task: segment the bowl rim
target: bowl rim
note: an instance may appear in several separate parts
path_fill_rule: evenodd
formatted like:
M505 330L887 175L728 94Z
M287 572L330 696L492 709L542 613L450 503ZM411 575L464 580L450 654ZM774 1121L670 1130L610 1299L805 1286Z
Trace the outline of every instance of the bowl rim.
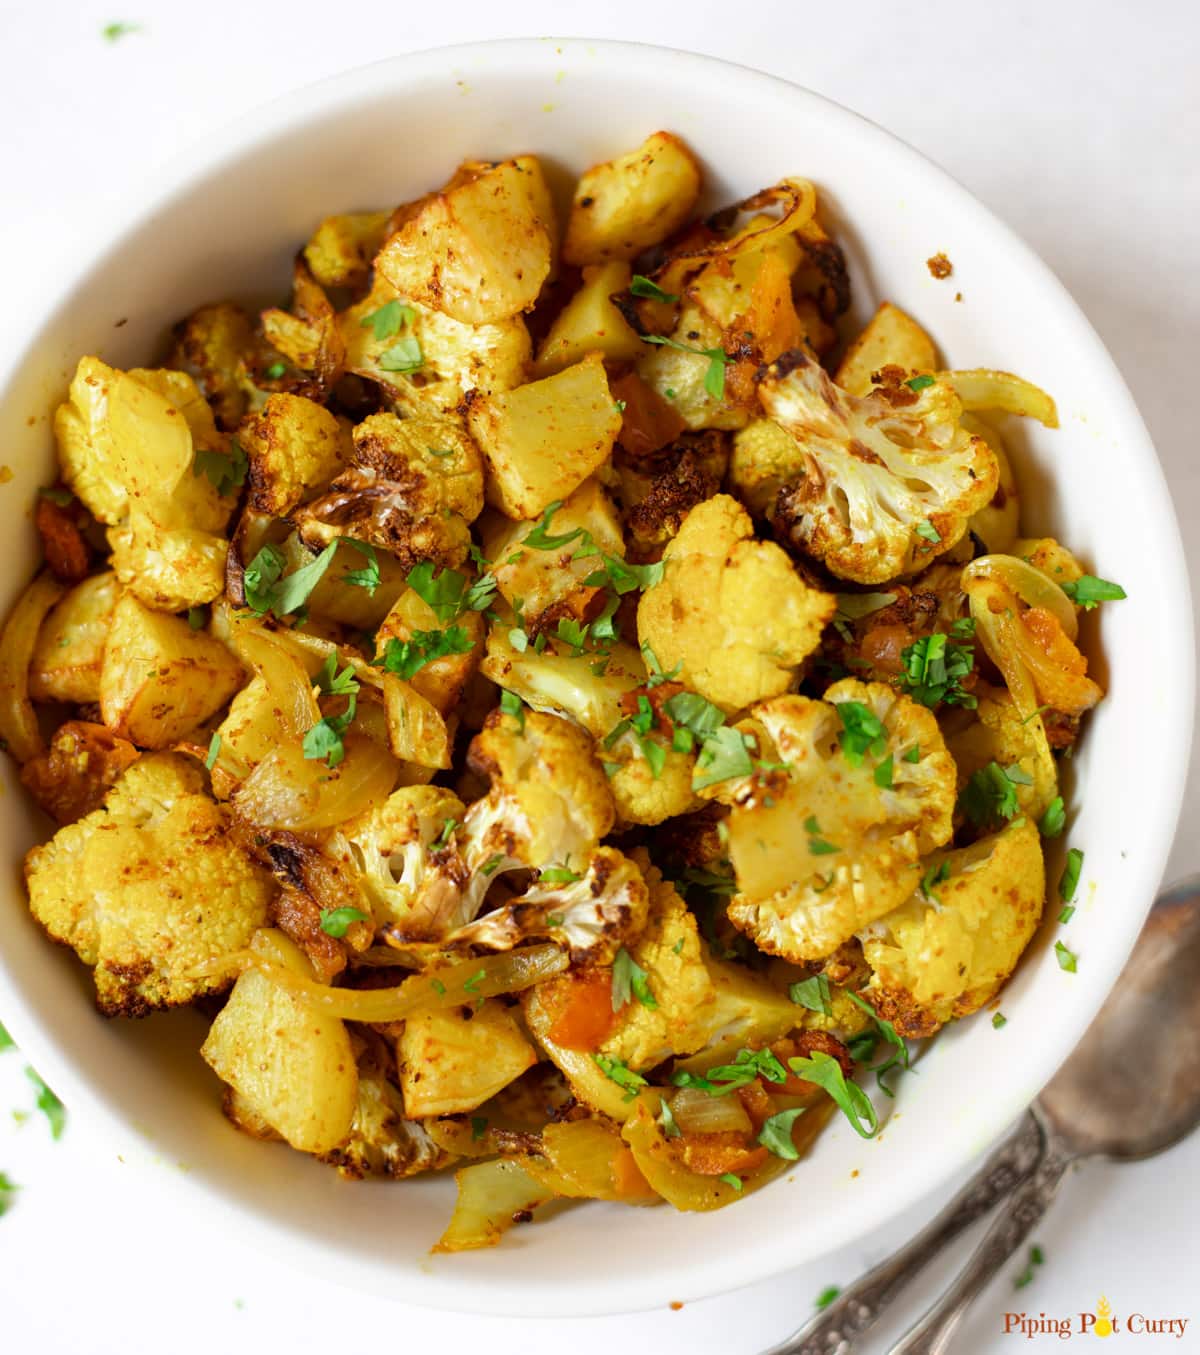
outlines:
M1172 650L1173 680L1163 697L1179 735L1173 746L1159 749L1158 784L1166 810L1142 848L1144 904L1106 920L1119 936L1107 981L1074 1003L1083 1032L1115 982L1152 902L1174 837L1185 785L1194 715L1194 619L1180 529L1157 453L1120 371L1082 309L1053 271L1021 237L936 162L869 118L799 84L741 63L657 44L569 36L508 38L430 47L367 63L298 87L218 125L188 144L147 175L132 212L114 197L104 208L79 261L48 294L44 320L26 343L13 351L0 372L0 404L7 400L17 376L48 332L60 322L77 292L133 232L145 226L160 208L192 184L275 139L402 81L434 77L499 51L507 58L508 72L542 61L568 45L609 60L631 79L652 78L663 59L692 70L699 84L715 78L744 87L749 102L766 87L808 113L837 121L863 140L883 145L898 163L955 198L981 240L1007 250L1021 270L1037 279L1067 326L1086 369L1102 373L1142 462L1147 496L1163 535L1159 545L1164 587L1177 593L1190 623L1165 641ZM515 1295L474 1269L460 1277L428 1273L418 1265L356 1264L332 1277L334 1283L433 1309L526 1317L595 1316L660 1308L667 1297L699 1298L733 1290L791 1269L794 1263L766 1236L760 1244L713 1256L702 1264L625 1277L620 1284L559 1293L535 1281ZM76 1054L42 1027L36 1007L12 984L0 956L0 1001L5 1021L18 1044L100 1141L116 1148L144 1142L145 1127L135 1124L87 1075ZM228 1229L233 1217L248 1242L329 1279L330 1244L260 1211L243 1198L170 1170L155 1177L156 1192ZM957 1142L922 1173L898 1173L876 1221L884 1223L940 1187L988 1142ZM1043 1087L1072 1049L1048 1039L1026 1053L1026 1083ZM857 1224L827 1218L822 1255L862 1235ZM998 1122L993 1139L1007 1127Z

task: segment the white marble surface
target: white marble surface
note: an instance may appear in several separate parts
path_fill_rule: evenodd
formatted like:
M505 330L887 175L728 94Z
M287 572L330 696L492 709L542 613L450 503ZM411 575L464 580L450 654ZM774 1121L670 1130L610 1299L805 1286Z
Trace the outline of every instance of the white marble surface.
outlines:
M693 48L763 68L816 89L879 121L938 160L1035 245L1074 292L1122 366L1160 451L1188 537L1194 587L1199 559L1200 469L1191 404L1200 340L1200 279L1197 262L1200 19L1194 5L1153 0L1132 7L1112 0L901 5L869 0L834 8L776 0L738 7L713 3L474 3L421 7L369 0L328 9L304 0L209 0L201 7L156 0L44 0L36 5L0 0L0 154L4 186L0 233L6 303L0 325L0 363L56 281L56 259L88 229L89 205L108 194L135 193L142 172L224 120L296 85L396 52L468 39L552 33L621 37ZM784 1278L714 1300L632 1317L567 1322L509 1321L440 1315L346 1294L336 1279L294 1275L230 1237L203 1233L157 1209L151 1177L115 1161L78 1121L53 1145L39 1116L19 1127L0 1117L0 1167L24 1188L0 1227L0 1347L59 1355L136 1355L166 1346L176 1355L263 1348L313 1355L365 1340L398 1348L533 1355L631 1350L751 1355L804 1319L824 1285L847 1282L934 1212L936 1199L854 1248ZM1032 1286L1014 1293L1011 1270L997 1277L955 1347L966 1355L1021 1349L1003 1331L1005 1311L1076 1315L1106 1293L1119 1313L1192 1318L1184 1338L1128 1336L1140 1348L1200 1351L1199 1236L1192 1203L1200 1169L1200 1138L1138 1167L1086 1166L1068 1181L1058 1208L1037 1234L1047 1257ZM1170 876L1200 869L1200 781L1194 768ZM0 1112L33 1101L18 1053L0 1054ZM109 44L100 29L112 20L140 21L143 30ZM909 1316L937 1290L935 1274L910 1304Z

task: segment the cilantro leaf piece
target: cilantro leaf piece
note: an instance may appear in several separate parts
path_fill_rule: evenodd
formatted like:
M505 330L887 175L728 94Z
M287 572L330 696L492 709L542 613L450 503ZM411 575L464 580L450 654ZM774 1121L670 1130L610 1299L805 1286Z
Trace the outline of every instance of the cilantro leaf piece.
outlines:
M993 761L972 774L958 799L957 806L975 826L987 830L998 828L1017 814L1019 807L1014 785L1020 779L1011 775L1013 767L1005 768ZM1024 774L1018 766L1018 773Z
M473 1141L479 1141L484 1137L488 1124L487 1118L482 1116L472 1116L470 1120Z
M365 568L346 572L343 576L343 582L349 585L364 588L372 598L381 581L381 574L376 550L370 543L362 542L347 537L341 539L347 545L352 547L366 558L367 564Z
M0 1218L4 1215L13 1204L16 1192L20 1189L4 1172L0 1172Z
M677 350L708 358L709 363L704 380L705 391L715 400L723 400L724 394L726 365L733 361L721 347L702 349L687 345L666 336L656 335L641 335L642 341L656 345L672 347Z
M620 595L652 587L661 582L665 567L662 561L642 565L629 563L617 557L603 554L601 568L588 575L583 582L588 587L608 587Z
M522 731L525 727L525 707L520 697L515 693L506 689L502 689L499 704L501 711L516 718Z
M583 878L581 874L571 869L567 866L550 866L542 869L539 876L539 882L568 884L576 882Z
M828 978L823 974L818 974L788 986L788 998L794 1003L807 1009L827 1016L832 1015L832 1000Z
M941 535L929 520L923 520L915 525L914 531L917 535L932 543L940 543L942 539Z
M1007 1023L1007 1018L1003 1016L999 1011L993 1014L991 1023L994 1029L1002 1029Z
M244 484L248 469L248 457L235 438L230 443L230 455L200 447L195 447L192 468L194 476L204 475L223 498L231 490Z
M442 831L432 845L432 850L436 851L448 846L455 832L460 825L458 820L452 817L448 817L444 821Z
M66 1109L60 1099L33 1068L27 1065L24 1070L27 1077L34 1086L37 1092L35 1106L38 1111L44 1114L49 1124L52 1138L57 1141L61 1138L66 1122Z
M844 701L837 704L837 710L843 727L839 735L839 743L847 762L856 767L861 765L865 754L869 751L877 757L883 754L886 748L886 731L882 722L864 703L856 701Z
M837 1059L821 1050L813 1050L811 1057L796 1057L788 1060L788 1066L797 1076L821 1087L842 1111L854 1132L865 1139L873 1138L878 1131L878 1118L870 1098L855 1082L846 1078Z
M415 309L398 300L394 299L360 319L360 326L371 328L374 338L380 342L396 336L404 326L412 323L416 316Z
M554 516L563 505L563 500L557 500L547 505L534 528L518 542L520 547L545 551L558 549L582 538L586 544L590 544L591 540L590 534L580 527L555 535L550 532L550 525Z
M189 607L187 614L188 625L191 630L196 631L203 629L207 621L207 612L205 607Z
M107 42L114 43L126 36L143 31L141 24L129 22L117 21L108 23L101 28L101 35Z
M891 788L894 783L894 758L892 754L888 754L888 756L878 763L873 774L874 783L881 788Z
M17 1047L8 1031L0 1023L0 1053Z
M945 881L950 875L950 866L948 860L944 860L939 864L931 865L926 871L921 879L919 887L925 898L940 906L941 902L940 898L935 892L935 886Z
M481 969L463 982L462 986L465 992L475 993L486 976L486 969Z
M315 683L324 694L348 696L358 691L360 685L350 664L338 672L338 657L336 652L329 652L315 679Z
M840 1295L841 1291L838 1286L830 1285L821 1291L814 1301L814 1307L818 1310L824 1310Z
M592 1058L605 1075L625 1091L624 1101L628 1102L636 1099L639 1089L649 1084L646 1079L626 1065L623 1060L598 1053L593 1053Z
M675 725L682 727L702 742L725 724L725 718L720 709L701 696L691 692L678 692L663 702L663 710Z
M1085 574L1076 580L1059 584L1063 592L1074 602L1086 610L1092 610L1102 601L1124 600L1127 596L1125 590L1119 585L1094 576Z
M630 291L635 297L646 298L665 303L675 303L680 299L678 295L666 292L650 279L641 274L634 274L631 280Z
M949 642L946 636L940 632L922 638L902 650L901 659L903 667L899 680L900 688L921 704L932 708L940 702L972 709L977 706L977 698L962 687L962 680L974 669L974 653L972 649Z
M320 909L320 928L326 934L335 938L342 938L353 923L367 920L367 913L353 907L346 906L335 909Z
M645 1008L653 1010L658 1008L658 1003L649 985L647 972L636 963L626 948L622 947L617 951L612 968L612 1011L620 1011L633 997Z
M421 561L409 571L406 582L433 610L439 621L447 622L454 619L465 607L468 584L466 576L448 567L436 573L432 561Z
M269 380L277 380L284 376L287 370L287 364L281 360L277 360L269 365L264 369L264 377Z
M914 744L912 748L905 753L902 758L903 761L910 764L917 764L920 760L920 748L919 744Z
M1059 923L1064 925L1070 922L1076 911L1074 905L1067 904L1061 909L1058 918Z
M205 761L205 766L208 771L212 770L219 755L221 744L221 736L218 731L214 731L211 737L209 746Z
M403 374L415 372L424 365L424 356L418 340L411 334L399 339L396 343L379 355L377 361L380 368L385 371Z
M856 994L847 991L847 996L871 1017L878 1034L894 1051L886 1061L871 1066L870 1071L875 1073L878 1087L888 1096L894 1096L894 1092L884 1080L884 1075L894 1067L911 1070L910 1056L907 1044L895 1029L894 1023L879 1016L873 1007Z
M1063 797L1057 796L1050 802L1038 824L1039 831L1043 837L1052 838L1059 836L1064 829L1066 817Z
M307 600L331 564L339 543L335 539L318 555L289 575L282 573L285 562L282 552L272 545L264 546L245 569L244 588L247 605L260 615L270 611L280 618L297 611Z
M810 854L817 855L832 854L840 851L840 847L830 843L821 837L822 830L815 816L811 815L804 822L805 831L809 834L808 847Z
M793 1142L793 1127L797 1119L805 1113L806 1107L797 1107L792 1109L781 1111L767 1118L757 1138L757 1142L776 1156L786 1160L794 1161L799 1159L799 1153Z
M702 1076L680 1069L672 1074L673 1085L691 1087L705 1091L711 1096L725 1095L760 1078L775 1084L781 1084L787 1081L787 1070L770 1048L754 1051L744 1048L735 1053L734 1063L712 1067Z
M935 380L934 376L929 374L921 374L907 379L904 384L914 391L918 392L934 384Z
M313 760L325 759L329 768L336 768L345 758L343 736L356 715L358 683L348 697L346 709L343 714L336 716L324 716L305 733L302 743L302 750L305 758Z
M663 1131L665 1138L680 1137L682 1134L668 1102L664 1099L661 1104L658 1118L658 1122Z
M1066 972L1076 973L1078 956L1060 941L1056 941L1054 947L1059 967Z
M753 766L745 737L742 733L731 726L723 725L713 731L705 738L693 772L692 785L693 790L699 790L722 781L752 773Z
M1067 851L1066 864L1059 885L1059 894L1063 901L1069 903L1074 901L1080 877L1084 856L1083 850L1072 848Z
M376 656L373 664L408 681L429 663L448 656L469 653L473 647L471 638L463 626L451 626L444 629L429 631L415 631L407 641L393 637L389 638L382 657Z
M738 1192L743 1190L744 1184L743 1179L734 1173L730 1172L721 1175L718 1179Z

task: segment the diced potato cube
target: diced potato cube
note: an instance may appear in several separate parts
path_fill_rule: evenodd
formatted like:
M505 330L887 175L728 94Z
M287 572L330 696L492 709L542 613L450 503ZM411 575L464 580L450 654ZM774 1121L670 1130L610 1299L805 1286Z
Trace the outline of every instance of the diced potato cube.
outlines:
M490 998L477 1010L467 1007L422 1011L408 1018L397 1046L402 1091L407 1114L411 1119L471 1112L538 1061L537 1054L508 1008Z
M837 370L835 383L856 396L866 395L872 387L871 375L887 365L896 365L909 372L929 372L937 369L937 357L932 339L920 325L903 311L889 302L883 302L861 333L851 342Z
M534 377L547 376L579 361L592 351L598 351L607 362L635 361L645 351L642 341L610 298L626 289L630 286L631 268L619 260L583 269L583 284L557 316L540 347L534 367Z
M695 157L678 138L667 132L656 132L633 152L590 168L578 182L569 216L562 256L568 263L580 265L615 259L632 259L643 250L666 239L689 218L700 191L701 173Z
M583 580L595 572L600 562L595 554L576 556L584 541L579 534L559 548L548 550L521 547L534 526L528 521L514 522L498 514L483 527L484 553L495 562L493 569L499 591L511 605L520 598L524 622L528 626L555 604L568 604L575 615L580 616L597 589L583 586ZM553 537L586 531L599 551L624 558L625 550L620 517L611 499L596 477L590 477L554 512L547 526Z
M144 607L131 593L124 593L115 606L101 667L99 695L103 722L116 733L145 748L168 748L222 707L242 681L242 669L237 659L221 642L202 631L192 631L186 620Z
M259 511L281 517L325 485L350 463L350 441L338 419L322 406L302 396L280 393L269 396L262 410L243 421L237 436L249 459L250 506Z
M553 500L564 499L608 458L622 421L612 397L600 354L595 354L551 377L472 402L468 414L468 427L487 458L490 470L487 489L489 500L512 518L536 518Z
M527 172L507 160L425 199L384 246L377 260L380 271L401 294L471 325L499 321L531 308L550 270L552 248L550 234L539 215Z
M328 217L322 221L304 249L304 258L313 277L322 287L357 287L366 281L375 255L383 244L389 213L381 212L341 214Z
M313 1010L256 969L240 975L228 1001L214 1021L200 1052L217 1075L236 1092L241 1105L256 1124L269 1126L297 1150L318 1154L330 1152L348 1138L357 1104L358 1074L349 1036L342 1021ZM297 973L312 979L314 970L301 952L279 932L271 932L271 960L282 960Z
M394 674L388 673L383 678L384 704L387 720L391 751L402 760L425 768L448 769L451 764L451 744L446 722L436 708L409 683Z
M48 614L39 632L29 672L29 691L34 700L88 703L99 700L101 670L105 643L116 603L118 587L115 575L109 572L86 579L68 592Z

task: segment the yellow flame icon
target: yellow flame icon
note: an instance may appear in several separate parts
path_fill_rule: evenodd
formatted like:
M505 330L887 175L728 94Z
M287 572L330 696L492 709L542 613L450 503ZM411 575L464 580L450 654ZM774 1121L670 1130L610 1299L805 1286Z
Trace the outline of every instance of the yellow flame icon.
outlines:
M1107 1337L1113 1334L1114 1329L1111 1320L1112 1309L1106 1297L1101 1296L1096 1311L1096 1321L1092 1329L1094 1335L1100 1337Z

